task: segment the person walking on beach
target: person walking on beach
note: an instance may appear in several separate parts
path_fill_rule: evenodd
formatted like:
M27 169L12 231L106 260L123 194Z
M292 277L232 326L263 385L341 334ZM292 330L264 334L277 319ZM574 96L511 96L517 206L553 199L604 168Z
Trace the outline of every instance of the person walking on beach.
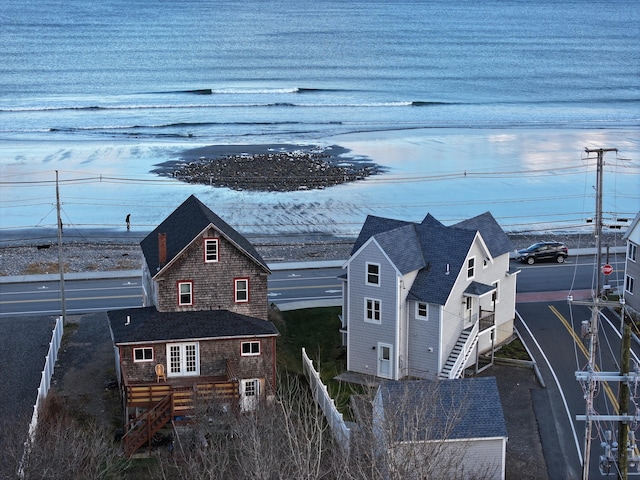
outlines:
M125 221L126 221L126 227L129 232L130 229L130 215L132 214L127 214Z

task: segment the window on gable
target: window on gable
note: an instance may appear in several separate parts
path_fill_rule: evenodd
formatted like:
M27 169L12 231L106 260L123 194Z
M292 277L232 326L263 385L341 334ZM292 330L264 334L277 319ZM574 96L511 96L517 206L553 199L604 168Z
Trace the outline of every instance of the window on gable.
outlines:
M423 320L427 320L428 318L428 311L427 304L422 302L418 302L417 304L416 302L416 317Z
M181 306L193 305L193 282L189 281L185 281L183 282L178 282L178 304Z
M632 261L634 262L636 261L637 249L637 245L629 241L628 245L627 258Z
M472 257L468 259L467 264L467 278L469 279L474 277L475 273L475 257Z
M205 263L211 263L218 262L219 258L219 249L218 251L219 244L219 240L212 238L208 238L204 240Z
M365 298L365 321L373 323L381 323L381 313L380 300Z
M249 342L241 342L241 356L253 356L260 355L260 341L253 341Z
M139 348L133 348L133 358L134 362L149 362L154 360L154 354L153 347L143 347Z
M373 263L367 263L366 266L367 271L366 274L367 276L366 283L370 285L380 285L380 265Z
M235 303L245 303L249 301L249 279L234 279Z
M626 292L633 295L634 293L634 285L635 281L633 277L626 275L625 280L625 292Z

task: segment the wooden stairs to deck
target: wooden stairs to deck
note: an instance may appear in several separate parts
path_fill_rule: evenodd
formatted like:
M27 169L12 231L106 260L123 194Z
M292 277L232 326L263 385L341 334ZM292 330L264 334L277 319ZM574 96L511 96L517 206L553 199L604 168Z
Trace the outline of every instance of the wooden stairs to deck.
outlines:
M224 382L196 384L190 387L175 387L165 384L159 384L131 386L127 388L127 405L149 409L127 423L124 428L125 433L122 438L125 454L128 458L135 453L138 449L150 441L155 434L174 418L178 421L188 421L194 413L194 408L199 404L204 404L214 401L228 404L233 412L237 414L239 398L237 381L232 380Z
M141 447L146 443L150 442L154 434L164 427L172 418L172 394L169 394L153 407L129 422L125 427L125 433L122 439L126 456L130 457Z

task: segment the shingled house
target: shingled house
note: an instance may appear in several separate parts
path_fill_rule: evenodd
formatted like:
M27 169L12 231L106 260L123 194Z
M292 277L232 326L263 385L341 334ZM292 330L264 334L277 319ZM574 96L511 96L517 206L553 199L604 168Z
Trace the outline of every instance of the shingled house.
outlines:
M221 408L240 412L255 409L261 400L270 398L274 394L277 328L268 320L267 278L271 271L251 243L214 213L194 196L190 197L141 242L144 261L143 270L144 307L112 311L108 315L116 358L116 366L128 423L125 429L125 450L129 455L146 442L151 435L170 420L184 419L191 415L196 401L214 402Z
M341 331L347 351L347 370L358 374L395 380L407 377L430 379L451 379L461 377L467 367L479 364L480 354L509 338L513 333L517 270L510 271L509 255L513 244L489 212L447 227L428 214L421 223L370 216L366 219L345 267Z

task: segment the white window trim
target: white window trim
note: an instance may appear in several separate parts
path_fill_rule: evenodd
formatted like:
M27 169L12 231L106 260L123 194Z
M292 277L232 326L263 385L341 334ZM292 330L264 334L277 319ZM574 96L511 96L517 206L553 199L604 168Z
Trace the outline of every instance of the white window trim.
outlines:
M473 256L468 258L466 263L467 279L469 280L475 278L475 271L477 267L476 262L476 258L477 257ZM472 260L474 266L470 268L469 265ZM469 275L469 270L473 271L471 275Z
M178 297L178 306L191 306L194 304L193 283L192 281L177 281ZM189 302L182 302L182 293L181 289L182 285L189 285Z
M166 343L167 369L167 377L173 377L198 376L200 375L200 367L199 342L183 342L181 343ZM187 371L186 348L189 346L195 346L195 370ZM171 347L179 347L179 358L180 366L179 364L180 371L174 371L173 369L171 351Z
M377 324L381 324L381 302L379 299L375 299L366 297L364 299L364 321L368 323ZM368 318L368 310L367 305L368 301L372 301L372 306L373 308L377 302L378 309L377 310L380 318L378 321L374 318ZM376 309L372 308L372 312L375 316Z
M625 277L624 288L624 292L630 294L630 295L634 295L633 289L634 291L635 287L635 278L632 276L627 274ZM627 288L631 287L631 289Z
M219 261L219 239L217 238L205 238L204 241L204 259L205 263L218 263ZM207 248L209 243L212 243L216 245L216 250L215 259L209 259L208 256L208 248Z
M234 303L248 303L250 298L250 285L249 278L235 278L234 281ZM246 299L238 299L238 292L242 291L246 292ZM246 289L239 289L238 286L239 282L246 282Z
M260 379L256 378L250 379L242 379L240 382L240 393L241 401L240 399L241 410L242 412L257 410L261 396L261 383ZM253 389L253 394L249 395L246 394L248 385L251 385Z
M241 342L241 356L257 356L261 355L261 343L258 339L258 341L255 341ZM244 353L244 345L255 345L253 344L257 344L258 348L257 352L254 352ZM249 350L252 350L251 346Z
M153 347L135 347L132 352L133 356L133 362L136 363L153 362L154 360L154 351ZM136 359L136 351L143 351L143 359ZM147 358L145 357L144 352L150 350L151 352L151 358Z
M629 242L627 250L627 259L635 263L637 260L637 246L634 242Z
M365 275L365 281L366 285L371 286L380 287L381 285L381 266L379 263L371 262L366 262ZM377 279L377 283L371 282L369 282L369 267L371 266L377 266L378 270L378 274L373 274L371 275L376 275Z
M429 312L428 313L429 306L428 308L428 303L424 302L416 302L415 307L415 318L426 321L428 320ZM420 305L424 305L425 307L425 315L420 315Z

